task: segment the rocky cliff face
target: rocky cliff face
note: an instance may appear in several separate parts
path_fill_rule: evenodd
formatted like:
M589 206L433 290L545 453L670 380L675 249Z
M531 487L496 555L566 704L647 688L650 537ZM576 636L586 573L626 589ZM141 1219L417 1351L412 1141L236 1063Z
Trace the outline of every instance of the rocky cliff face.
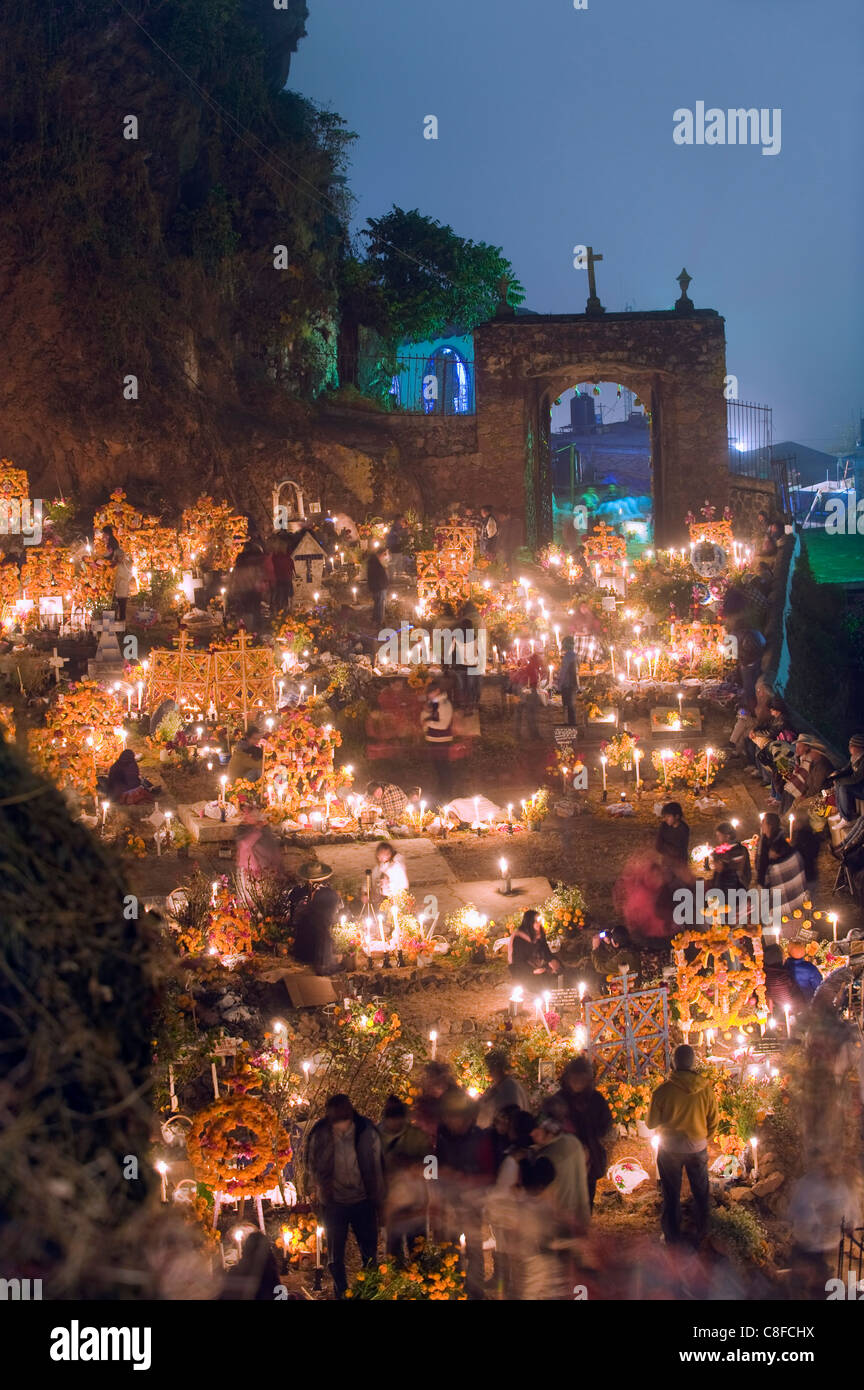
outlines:
M184 502L204 489L219 490L243 506L267 499L274 474L290 463L297 472L299 440L309 435L310 401L334 369L339 276L347 221L341 172L348 137L340 121L281 89L308 14L303 0L287 0L280 11L266 0L169 0L157 7L130 0L123 10L111 0L19 0L0 24L0 164L5 170L0 204L0 331L4 360L0 383L0 451L30 472L36 496L74 492L85 506L119 484L139 503ZM319 457L309 485L336 506L359 505L356 460L344 480ZM276 269L273 247L285 247Z

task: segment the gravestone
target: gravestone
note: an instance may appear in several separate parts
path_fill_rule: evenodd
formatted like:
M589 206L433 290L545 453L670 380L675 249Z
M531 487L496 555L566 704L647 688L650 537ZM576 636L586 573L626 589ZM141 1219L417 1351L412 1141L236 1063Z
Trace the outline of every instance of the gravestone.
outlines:
M98 681L113 681L124 676L125 664L116 633L125 630L125 624L117 621L113 612L102 613L100 619L91 623L91 630L100 632L95 657L88 661L88 678Z

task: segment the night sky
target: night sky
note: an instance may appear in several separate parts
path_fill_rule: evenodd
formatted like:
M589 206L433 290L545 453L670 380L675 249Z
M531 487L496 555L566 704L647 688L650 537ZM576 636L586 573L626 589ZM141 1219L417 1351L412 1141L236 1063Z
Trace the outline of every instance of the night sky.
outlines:
M574 11L572 0L409 0L375 0L360 6L341 0L309 0L308 34L293 61L289 86L340 113L358 136L349 173L358 223L397 204L449 222L459 234L501 245L527 290L526 306L541 312L582 312L587 294L587 273L572 269L574 244L590 243L605 256L597 271L599 295L607 310L671 308L683 264L694 278L689 293L698 307L713 307L727 318L727 370L739 378L739 397L774 407L774 436L831 450L864 407L862 330L864 201L864 3L852 0L588 0L588 10ZM677 146L673 141L673 111L706 107L782 108L782 150L777 156L763 155L759 146ZM439 119L439 140L423 139L423 118L432 113Z

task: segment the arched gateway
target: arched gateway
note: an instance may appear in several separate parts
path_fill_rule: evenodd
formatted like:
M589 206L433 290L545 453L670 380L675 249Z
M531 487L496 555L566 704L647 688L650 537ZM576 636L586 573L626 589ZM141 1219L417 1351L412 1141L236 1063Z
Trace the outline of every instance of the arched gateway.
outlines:
M680 542L687 510L697 511L706 498L722 507L729 489L724 319L714 310L694 309L684 285L675 308L667 311L518 316L503 303L495 319L474 329L475 353L478 473L489 481L489 499L524 512L528 544L542 543L552 535L552 499L549 448L549 408L553 401L578 381L617 381L633 390L649 411L656 543L663 545Z

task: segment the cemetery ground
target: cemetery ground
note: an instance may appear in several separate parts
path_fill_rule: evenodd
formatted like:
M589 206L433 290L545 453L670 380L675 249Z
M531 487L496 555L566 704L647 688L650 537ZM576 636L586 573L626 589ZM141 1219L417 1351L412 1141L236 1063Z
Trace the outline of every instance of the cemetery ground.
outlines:
M585 978L594 989L588 951L593 933L616 924L612 888L629 856L652 847L658 821L654 806L668 798L655 780L635 798L632 773L609 772L608 802L601 801L598 754L585 751L590 787L566 803L572 814L556 814L565 804L550 790L550 814L537 831L519 831L506 838L464 832L435 840L432 855L426 854L421 883L411 880L418 903L431 893L446 911L461 886L482 884L492 896L500 886L497 865L501 853L509 860L515 898L500 898L501 935L505 916L543 902L520 891L523 880L579 883L586 901L586 928L579 941L567 941L562 951L572 980ZM660 1245L660 1203L652 1147L643 1126L609 1144L608 1165L635 1159L653 1178L623 1197L606 1177L599 1182L592 1233L579 1258L591 1298L675 1297L684 1286L692 1297L746 1297L749 1292L776 1284L771 1297L783 1297L778 1270L786 1264L792 1228L775 1213L786 1178L779 1156L766 1152L762 1161L764 1195L754 1199L753 1187L733 1187L722 1210L755 1210L769 1241L757 1262L745 1269L730 1254L729 1232L715 1234L703 1254L675 1258ZM493 1042L507 1015L511 986L502 954L486 964L339 974L332 981L337 999L353 984L397 1010L406 1027L423 1036L438 1032L438 1056L447 1059L468 1037ZM549 780L546 771L554 744L554 726L563 720L558 701L540 710L540 742L522 742L514 736L512 713L483 707L470 758L455 765L454 795L481 793L501 805L518 801ZM757 830L759 811L766 808L765 789L734 763L728 763L714 791L726 809L697 810L692 795L681 795L693 845L711 840L718 820L736 816L747 836ZM192 846L186 858L171 852L128 864L129 887L144 900L158 900L188 879L197 867L213 880L233 866L213 851ZM162 808L212 796L212 775L149 765L145 748L142 768L165 787ZM337 864L336 885L357 891L361 869L340 879L337 862L345 847L319 833L283 850L289 869L313 855ZM245 1000L254 976L303 970L286 955L270 956L256 952L254 971L218 972L220 987ZM418 742L410 761L370 764L369 773L404 786L430 783L423 745ZM722 748L729 728L729 712L717 709L707 715L702 738ZM837 865L823 849L813 896L827 901ZM313 1049L319 1027L314 1009L293 1014L300 1035ZM350 848L351 864L373 864L375 838ZM636 814L613 817L608 809L626 788ZM308 1286L308 1271L289 1270L283 1277L289 1290ZM627 725L648 742L648 718L642 713ZM265 1014L260 985L255 983L248 1002ZM397 841L412 869L411 847L428 841ZM218 1013L201 1018L201 1023L218 1024ZM487 1253L487 1273L492 1276L491 1254ZM712 1143L709 1162L720 1152Z

